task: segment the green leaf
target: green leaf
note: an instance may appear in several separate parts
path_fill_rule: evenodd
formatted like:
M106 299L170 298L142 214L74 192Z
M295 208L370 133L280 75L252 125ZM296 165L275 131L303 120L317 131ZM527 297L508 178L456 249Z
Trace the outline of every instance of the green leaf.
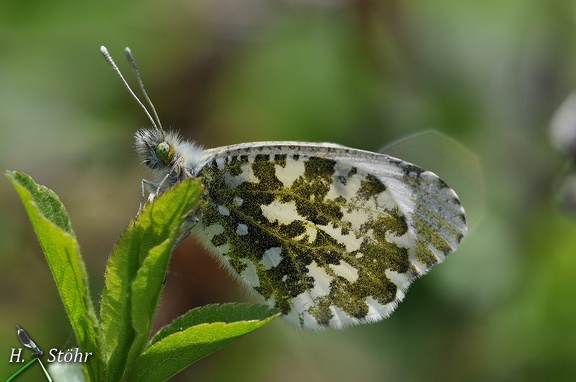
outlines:
M138 219L131 222L116 245L108 261L101 305L101 325L97 320L88 289L86 270L67 213L57 196L45 187L36 185L28 175L9 171L8 176L22 200L42 246L82 351L90 351L94 356L88 358L85 374L92 381L148 380L161 381L167 379L192 363L246 334L268 323L281 314L276 309L255 305L233 304L210 306L192 310L180 317L157 333L146 347L175 241L184 221L198 205L202 191L200 180L189 179L175 186L145 206Z
M92 352L93 356L88 358L86 365L87 376L93 381L97 381L103 369L102 365L103 361L102 356L99 325L89 291L87 274L84 262L67 213L61 202L54 192L43 186L37 185L29 175L20 172L8 171L6 174L16 190L24 205L44 253L77 340L78 345L83 352Z
M194 309L181 316L164 328L150 341L150 345L144 352L133 364L127 375L129 381L164 381L191 364L243 336L267 324L280 315L278 310L261 305L233 304L212 305Z
M105 287L102 295L101 316L105 350L108 357L107 367L110 381L117 381L122 379L124 371L141 352L147 341L161 291L174 241L185 218L197 207L202 190L200 180L188 179L176 185L145 206L137 220L131 222L116 244L107 264L105 275Z

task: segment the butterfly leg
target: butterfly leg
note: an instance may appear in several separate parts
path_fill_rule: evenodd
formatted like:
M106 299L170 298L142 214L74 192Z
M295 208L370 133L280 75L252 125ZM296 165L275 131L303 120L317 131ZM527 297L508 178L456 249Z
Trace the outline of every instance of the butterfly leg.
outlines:
M181 228L181 232L175 242L174 247L175 248L176 247L191 234L192 229L194 228L199 221L198 217L193 213L186 218L186 219Z
M189 214L182 225L180 230L181 232L175 241L174 248L175 248L190 235L194 227L198 224L199 220L196 212L191 212L193 213Z
M182 180L180 177L183 168L180 165L182 161L182 158L178 158L172 166L170 170L166 174L158 184L153 183L149 182L149 184L154 186L155 188L156 186L156 191L154 197L160 193L162 187L172 174L174 174L177 176L178 180ZM187 176L189 172L185 169L184 170Z
M138 219L144 207L145 203L146 187L153 190L157 188L158 186L157 184L148 180L144 179L142 179L141 184L141 198L137 214L136 215L136 220ZM153 193L151 192L148 196L148 202L152 202L155 198L157 196L157 192Z

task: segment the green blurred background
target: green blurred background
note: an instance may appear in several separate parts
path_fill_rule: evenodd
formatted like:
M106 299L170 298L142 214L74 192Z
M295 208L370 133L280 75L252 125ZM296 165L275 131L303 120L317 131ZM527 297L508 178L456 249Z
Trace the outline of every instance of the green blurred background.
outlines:
M89 269L94 300L99 301L105 261L117 237L139 206L140 180L148 175L133 153L132 133L149 123L102 58L98 47L106 45L130 81L134 78L121 50L130 45L164 125L208 147L260 140L328 141L374 151L389 142L432 128L457 141L477 156L483 168L483 178L466 150L450 150L424 139L424 154L440 156L440 168L430 167L455 186L470 211L473 228L456 253L413 286L395 314L381 323L311 334L293 329L279 320L184 370L173 381L506 381L575 380L576 372L576 220L556 203L568 160L549 144L550 116L576 85L576 2L567 0L541 1L507 1L245 0L51 2L0 1L0 168L25 171L58 194L68 210ZM7 179L0 180L0 379L7 378L17 367L8 363L11 347L18 347L15 325L23 326L40 347L66 349L76 344L49 271L24 210ZM250 300L235 282L189 238L175 253L157 323L158 327L191 308L209 303ZM17 380L37 380L38 369Z

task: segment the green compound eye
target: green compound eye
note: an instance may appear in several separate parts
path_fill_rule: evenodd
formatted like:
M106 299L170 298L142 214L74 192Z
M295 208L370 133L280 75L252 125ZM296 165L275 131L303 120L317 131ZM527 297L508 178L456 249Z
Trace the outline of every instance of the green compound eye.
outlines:
M169 163L170 160L173 155L173 151L170 145L166 142L161 142L163 143L158 144L155 149L155 152L157 156L161 161L165 163Z

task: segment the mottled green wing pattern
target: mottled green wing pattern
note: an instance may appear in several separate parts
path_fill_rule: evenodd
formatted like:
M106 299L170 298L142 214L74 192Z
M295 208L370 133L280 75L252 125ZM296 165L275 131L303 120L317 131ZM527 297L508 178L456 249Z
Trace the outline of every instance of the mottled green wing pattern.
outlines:
M413 280L444 259L447 254L455 249L466 231L465 213L456 194L436 175L419 167L386 155L351 149L331 144L312 144L300 142L265 142L231 146L205 151L205 159L198 176L203 179L206 189L203 203L198 214L200 221L193 231L232 272L264 298L266 303L281 310L289 321L304 328L342 327L351 324L377 321L387 317L404 297L404 292Z

